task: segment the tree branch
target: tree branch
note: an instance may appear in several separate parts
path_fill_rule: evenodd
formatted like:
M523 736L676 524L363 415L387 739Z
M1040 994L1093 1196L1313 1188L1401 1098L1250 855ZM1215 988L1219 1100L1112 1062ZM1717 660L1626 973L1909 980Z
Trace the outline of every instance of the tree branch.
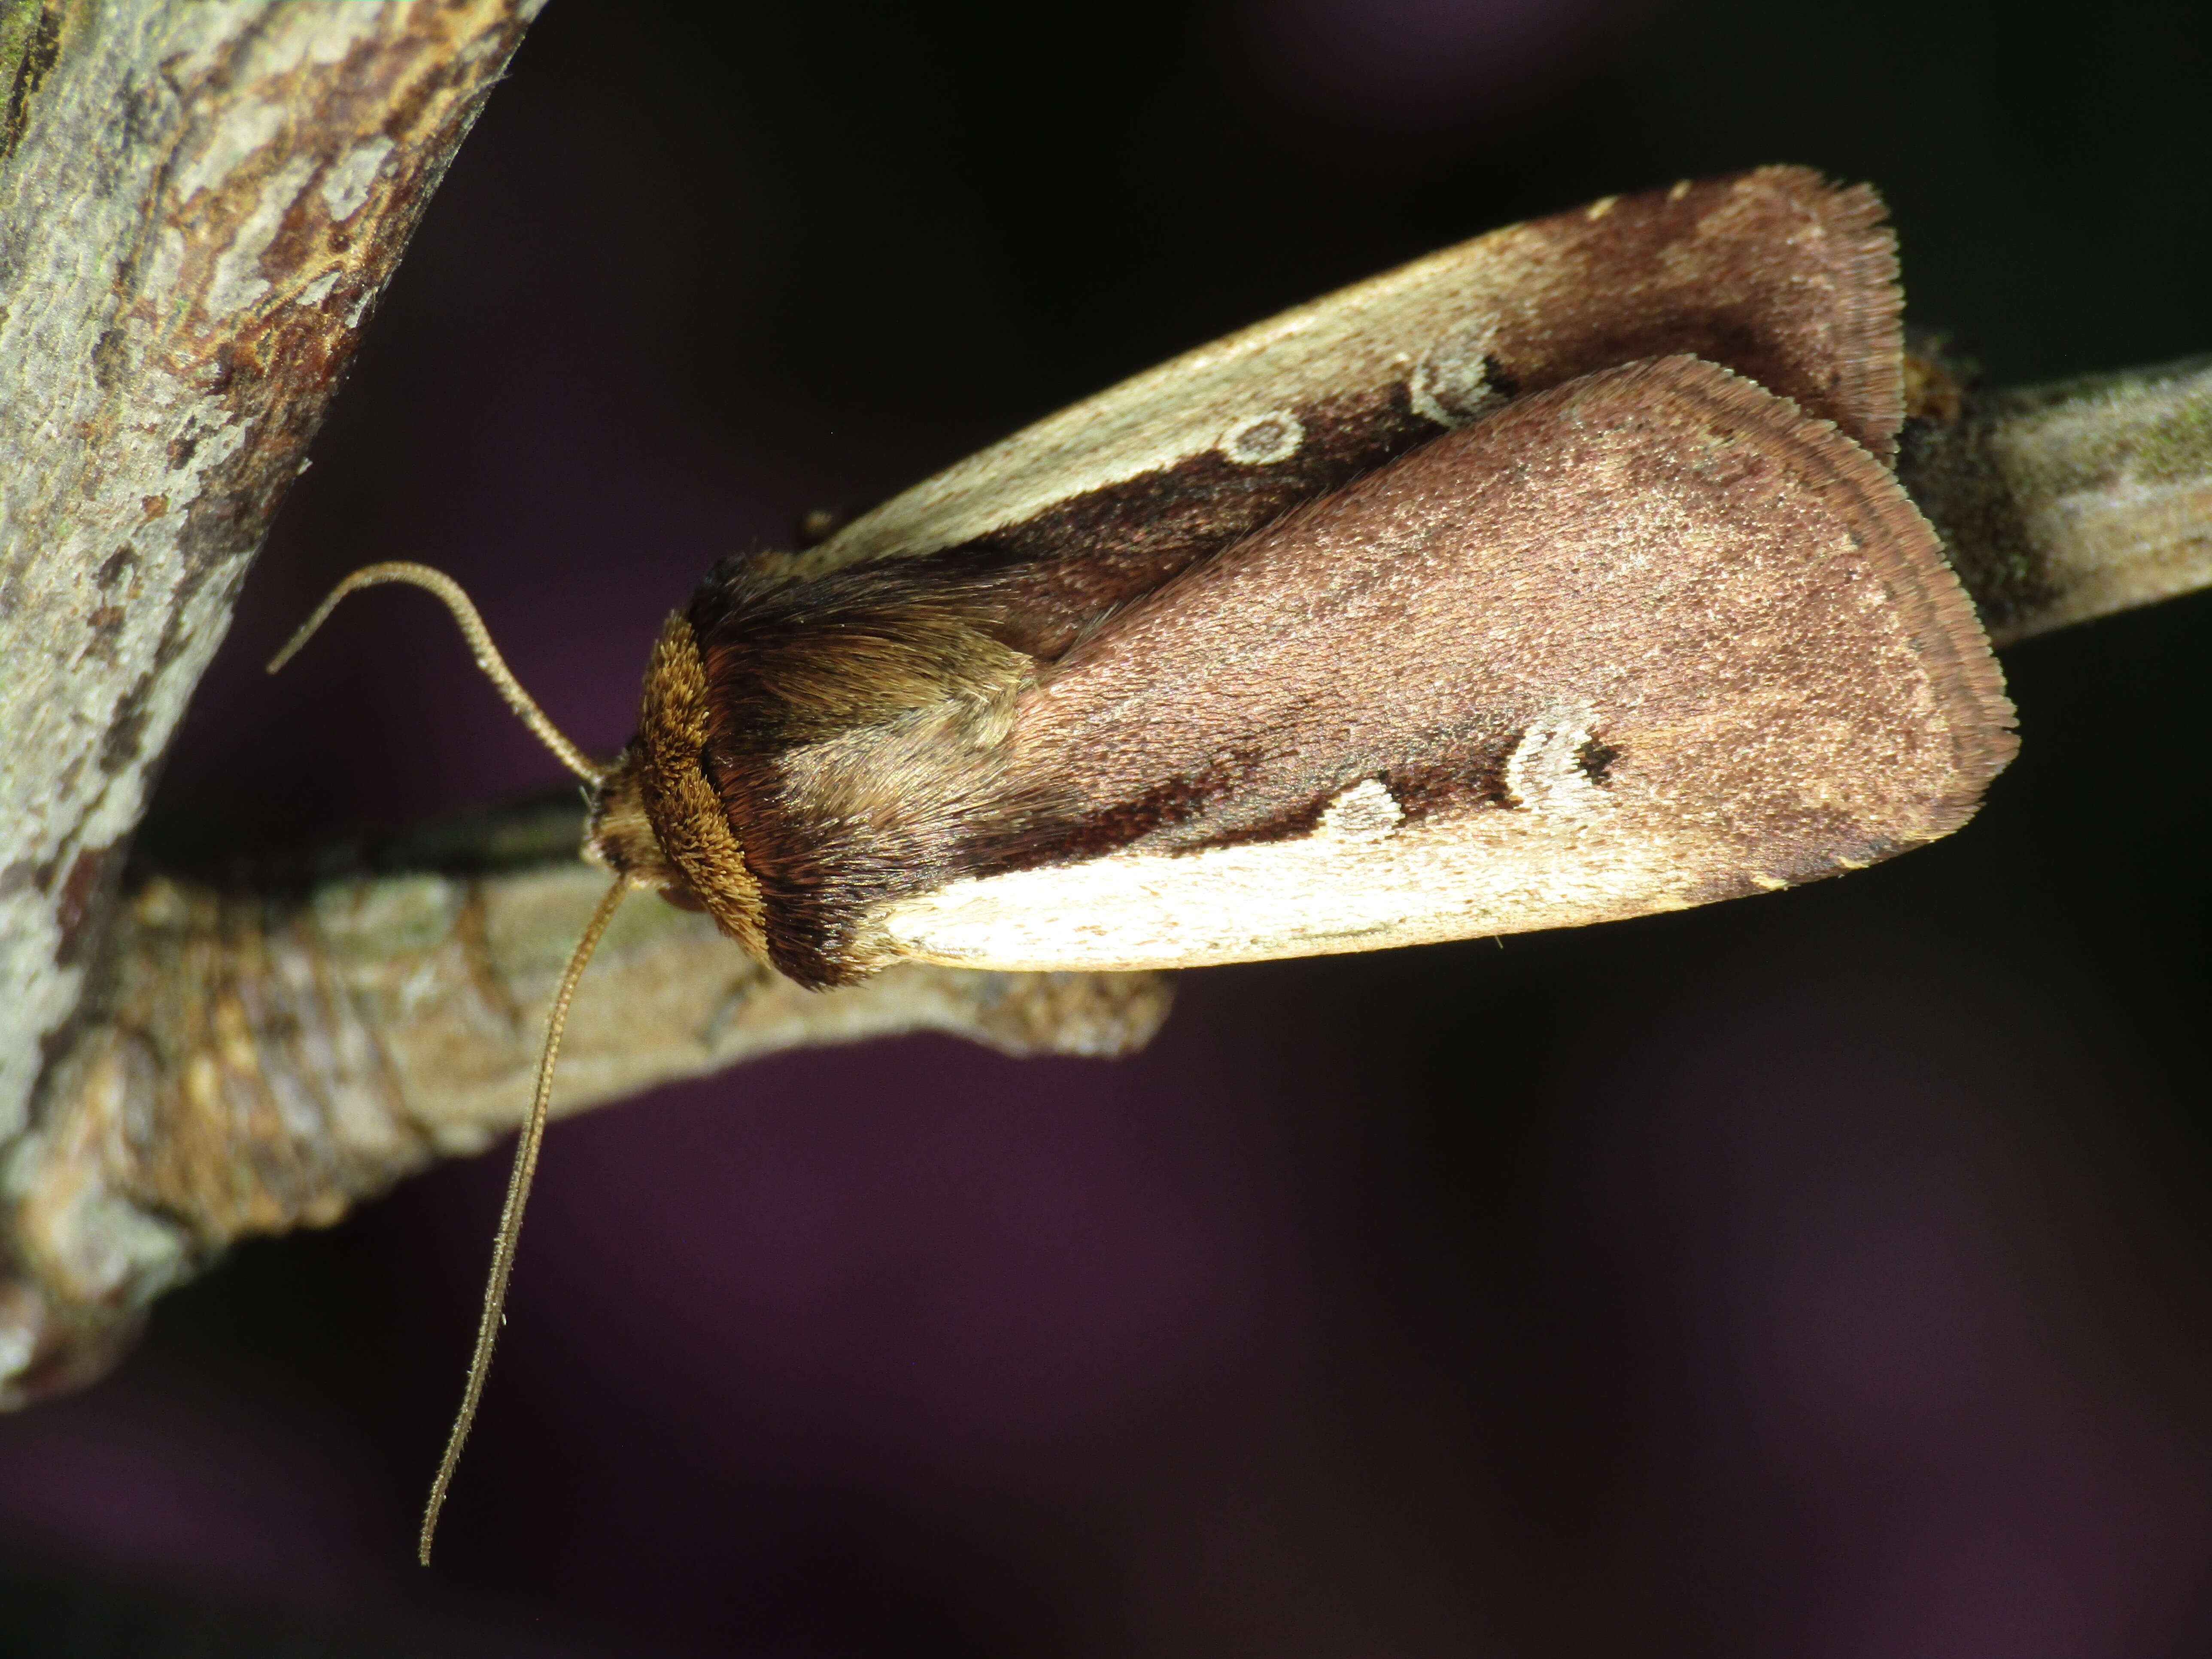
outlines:
M154 876L121 907L95 1006L12 1164L14 1284L0 1295L0 1318L22 1361L0 1384L0 1404L17 1405L89 1379L128 1345L146 1305L241 1236L324 1224L439 1158L474 1152L515 1126L529 1099L546 1003L607 878L575 860L582 817L573 805L514 808L455 825L308 884L229 893ZM1117 1054L1144 1044L1166 1015L1168 984L1161 975L994 974L907 967L834 994L811 994L744 957L704 918L641 896L624 906L590 967L562 1048L555 1112L562 1115L771 1051L929 1029L960 1035L1013 1054Z
M325 1222L434 1157L476 1149L514 1121L538 1046L538 1012L604 878L575 865L577 811L520 809L307 881L233 894L153 876L117 905L114 877L185 702L226 631L235 593L422 209L542 0L237 0L228 4L0 0L0 1150L6 1153L0 1304L0 1404L19 1404L97 1376L125 1346L149 1301L240 1235ZM1014 1052L1115 1053L1144 1041L1165 1012L1158 977L896 972L859 991L815 999L742 962L703 920L642 903L619 918L563 1055L562 1109L574 1109L772 1048L921 1029L950 1030Z
M414 3L106 4L12 0L0 25L0 46L14 52L0 156L0 450L6 472L0 503L0 1145L21 1133L41 1067L64 1043L116 868L184 704L226 629L234 596L421 210L541 0L414 0Z
M1923 420L1908 424L1899 474L1939 531L1996 643L2002 647L2052 629L2150 604L2212 585L2212 356L2155 367L2091 375L2051 385L1979 394L1936 393Z
M67 1055L123 853L185 702L227 629L234 596L422 208L542 0L419 0L380 5L306 0L213 4L0 0L0 1145L21 1154L41 1075ZM19 1276L0 1291L0 1376L38 1362L37 1291Z

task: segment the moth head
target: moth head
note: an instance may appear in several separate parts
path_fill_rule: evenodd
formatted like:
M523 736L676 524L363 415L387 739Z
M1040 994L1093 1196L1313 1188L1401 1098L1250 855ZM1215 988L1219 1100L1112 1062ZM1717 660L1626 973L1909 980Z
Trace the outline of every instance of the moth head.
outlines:
M674 902L713 912L719 923L763 960L758 896L702 765L707 683L689 623L672 617L656 646L636 738L611 767L595 764L557 730L507 669L474 605L453 579L428 567L396 562L366 567L340 583L267 666L273 674L304 645L343 598L362 587L397 581L422 588L441 599L460 627L477 663L517 714L586 786L591 810L584 856L615 875L569 959L551 1003L532 1096L497 1234L483 1314L462 1403L434 1480L420 1535L419 1557L427 1565L436 1522L477 1408L499 1328L521 1218L548 1116L553 1073L567 1013L584 969L625 893L637 886L656 886Z
M708 730L708 684L691 623L681 613L671 616L654 646L643 690L637 736L592 786L584 857L635 884L655 887L672 904L707 912L757 960L768 961L760 885L748 869L720 796L707 769L705 750Z

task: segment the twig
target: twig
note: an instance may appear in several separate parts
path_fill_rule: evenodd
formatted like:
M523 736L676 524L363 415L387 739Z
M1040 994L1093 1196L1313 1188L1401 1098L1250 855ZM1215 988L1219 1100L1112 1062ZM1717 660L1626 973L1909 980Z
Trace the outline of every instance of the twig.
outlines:
M116 908L121 858L184 704L227 629L235 593L423 207L543 0L246 0L221 6L168 0L0 0L0 908L1 1403L20 1403L104 1370L152 1297L241 1234L325 1221L436 1155L472 1149L513 1123L535 1046L536 1006L602 882L574 865L575 813L565 815L559 853L488 878L445 869L341 873L310 888L230 896L156 877ZM1142 1040L1165 1007L1158 980L900 974L842 998L811 999L748 969L703 921L644 904L625 919L603 967L615 994L585 1005L563 1070L564 1110L775 1048L922 1028L955 1030L1007 1048L1112 1051ZM536 818L477 824L494 849Z
M276 0L228 5L8 0L0 9L0 76L11 88L0 142L0 1146L24 1132L40 1071L64 1049L124 850L178 717L228 626L234 597L423 206L541 0Z
M0 1384L0 1404L19 1404L88 1380L127 1346L145 1306L240 1237L334 1222L354 1204L441 1158L474 1152L516 1125L529 1103L546 1001L607 880L574 859L581 815L573 805L492 813L386 854L380 869L346 868L289 891L225 892L156 876L121 907L109 948L112 973L11 1164L15 1278L0 1290L0 1330L18 1361ZM562 1115L771 1051L923 1030L955 1033L1011 1053L1119 1054L1143 1045L1166 1015L1169 988L1160 975L989 974L916 967L896 969L847 992L812 994L751 963L704 918L642 896L623 907L586 976L562 1052L555 1113Z
M1901 477L1942 533L1995 641L2002 647L2068 625L2164 600L2212 585L2212 356L2091 376L2043 386L1968 395L1909 426L1899 465Z

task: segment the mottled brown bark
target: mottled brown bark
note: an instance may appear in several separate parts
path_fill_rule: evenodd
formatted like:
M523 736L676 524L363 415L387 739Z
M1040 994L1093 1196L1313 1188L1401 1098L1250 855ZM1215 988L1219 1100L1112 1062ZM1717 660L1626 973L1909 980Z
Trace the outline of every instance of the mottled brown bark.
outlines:
M234 594L425 204L542 0L283 0L216 6L177 0L0 0L0 946L1 1403L15 1405L90 1378L112 1361L151 1298L240 1235L322 1223L436 1156L474 1149L516 1121L538 1043L541 1004L603 879L574 863L576 813L556 812L559 849L489 878L428 865L228 895L155 877L117 903L112 879L183 704L226 629ZM904 973L840 998L812 998L750 967L701 920L643 902L619 920L569 1036L560 1105L568 1110L771 1048L919 1029L951 1030L1013 1051L1118 1052L1150 1035L1166 1006L1157 979ZM541 812L473 825L471 869L520 842L544 852Z
M7 477L0 497L0 1145L22 1131L41 1066L64 1038L115 868L184 702L225 631L234 595L424 205L540 0L417 0L380 5L319 0L238 5L15 0L0 22L0 46L15 54L0 156L0 441Z
M157 0L6 0L0 15L0 1130L12 1213L52 1077L85 1035L79 1009L110 908L112 879L184 703L226 630L234 596L425 203L542 0L283 0L216 6ZM0 1376L17 1374L54 1347L34 1278L16 1273L0 1284Z

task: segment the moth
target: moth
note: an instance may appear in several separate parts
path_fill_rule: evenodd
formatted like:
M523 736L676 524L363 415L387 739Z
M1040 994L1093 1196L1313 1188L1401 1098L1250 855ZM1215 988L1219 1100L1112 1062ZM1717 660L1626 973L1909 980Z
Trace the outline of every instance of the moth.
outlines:
M1773 890L1861 867L1958 829L2016 747L1999 667L1936 536L1888 469L1904 411L1897 258L1877 196L1796 167L1773 167L1617 198L1484 235L1199 349L1036 424L864 514L815 547L726 558L668 621L651 653L635 739L605 767L568 744L507 672L465 594L422 566L372 566L340 585L284 654L357 586L406 580L441 592L504 695L589 787L586 854L613 883L562 982L507 1205L468 1389L423 1524L422 1556L479 1395L543 1127L561 1025L583 963L624 892L641 886L708 915L740 947L806 987L842 987L905 959L996 969L1133 969L1339 952L1604 921Z

